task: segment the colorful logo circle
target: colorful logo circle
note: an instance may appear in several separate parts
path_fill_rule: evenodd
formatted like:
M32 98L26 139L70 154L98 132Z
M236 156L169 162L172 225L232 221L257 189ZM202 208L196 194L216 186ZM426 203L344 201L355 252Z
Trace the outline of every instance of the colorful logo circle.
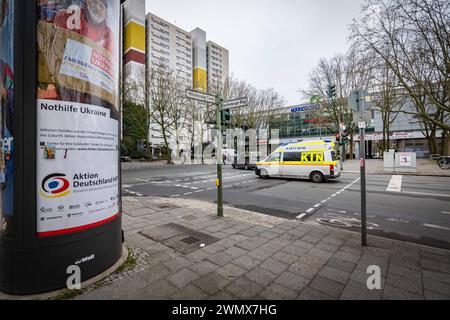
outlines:
M70 185L69 181L65 177L67 176L59 173L55 173L46 176L42 181L41 188L41 195L47 198L58 198L66 196L71 193L69 189Z

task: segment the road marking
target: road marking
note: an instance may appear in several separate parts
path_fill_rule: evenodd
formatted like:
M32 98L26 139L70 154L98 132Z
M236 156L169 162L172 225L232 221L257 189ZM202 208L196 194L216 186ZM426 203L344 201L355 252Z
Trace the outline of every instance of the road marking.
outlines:
M401 192L402 180L403 176L399 175L393 175L386 189L386 191L395 192Z
M425 195L431 196L446 197L450 198L450 195L440 194L427 193L417 192L404 191L401 193L408 194Z
M179 197L181 196L179 195L174 195L170 196L170 198Z
M444 214L450 214L450 212L444 211L441 212Z
M122 188L130 188L134 186L131 185L122 185Z
M450 230L450 228L448 227L436 225L430 224L423 224L424 227L434 228L435 229L446 230Z
M398 219L394 218L390 218L385 220L388 220L386 221L396 222L409 224L411 222L408 220Z
M184 195L189 195L193 193L194 192L186 192L188 193L184 193Z
M295 218L301 219L307 215L304 213L303 213L299 215Z
M301 219L305 216L304 215L308 214L315 210L317 208L322 204L327 203L325 202L329 201L346 190L346 188L348 188L352 186L352 185L356 183L361 179L359 178L358 178L351 183L334 194L323 200L318 204L314 205L314 207L307 210L305 214L303 215L304 214L299 215L297 218ZM332 211L336 211L338 210L328 209L327 210ZM337 212L346 213L345 211L344 211L339 211Z

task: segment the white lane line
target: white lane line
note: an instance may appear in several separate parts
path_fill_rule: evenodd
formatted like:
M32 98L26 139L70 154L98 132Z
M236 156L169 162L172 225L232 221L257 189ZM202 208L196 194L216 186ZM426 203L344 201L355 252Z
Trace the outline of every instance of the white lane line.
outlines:
M171 198L180 197L180 195L173 195L171 196L169 197Z
M130 188L134 186L131 185L122 185L122 188Z
M386 191L395 192L401 192L402 182L402 180L403 176L399 175L393 175L386 189Z
M147 182L149 182L151 180L138 178L137 177L136 181Z
M444 211L441 212L444 214L450 214L450 212Z
M195 191L195 193L199 193L204 191L206 190L199 190Z
M189 195L193 193L194 192L186 192L188 193L184 193L184 195Z
M356 180L351 183L334 194L323 200L318 204L314 205L313 208L308 209L304 215L303 214L299 215L297 218L301 219L302 218L307 214L311 213L312 211L328 201L329 201L340 194L346 190L346 188L350 188L353 184L357 183L360 179L361 178L357 178ZM339 211L337 212L345 213L345 211ZM326 209L330 211L333 209ZM338 210L334 210L332 211L336 211Z
M450 230L450 228L448 227L436 225L430 224L423 224L424 227L434 228L435 229L446 230Z
M401 193L405 194L409 194L422 195L435 196L442 197L446 197L450 198L450 195L440 194L427 193L417 192L404 191Z
M395 222L404 223L408 224L411 222L408 220L398 219L394 218L385 219L388 220L386 221Z
M190 189L194 190L198 190L200 188L194 187L190 187Z
M297 219L301 219L307 215L304 213L301 214L296 217Z

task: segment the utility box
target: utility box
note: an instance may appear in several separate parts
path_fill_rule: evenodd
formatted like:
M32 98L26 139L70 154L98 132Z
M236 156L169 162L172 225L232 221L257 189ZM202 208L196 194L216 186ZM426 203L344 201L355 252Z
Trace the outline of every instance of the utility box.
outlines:
M389 172L394 171L395 165L395 152L392 152L391 150L388 152L384 152L383 156L384 164L384 171L388 171Z
M387 172L397 173L408 172L416 172L416 157L417 159L416 153L406 152L394 152L394 149L384 153L384 171Z
M395 153L395 171L398 172L416 172L416 157L417 157L415 152L402 152L398 153Z
M65 288L74 266L78 268L81 282L93 277L111 267L121 256L123 239L121 213L120 148L120 118L121 4L119 0L95 1L95 7L91 1L67 0L0 0L0 90L2 97L0 104L0 130L2 145L0 157L0 291L8 294L21 295L40 293Z

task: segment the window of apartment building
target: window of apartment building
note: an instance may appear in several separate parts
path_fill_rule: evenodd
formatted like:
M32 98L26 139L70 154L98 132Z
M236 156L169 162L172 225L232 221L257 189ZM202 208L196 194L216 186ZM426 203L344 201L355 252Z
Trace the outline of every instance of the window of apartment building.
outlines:
M154 37L164 41L167 42L169 42L169 38L167 38L163 36L153 32L153 30L151 33Z
M151 20L157 24L163 27L168 29L169 27L169 25L163 22L158 20L153 17L151 17Z

